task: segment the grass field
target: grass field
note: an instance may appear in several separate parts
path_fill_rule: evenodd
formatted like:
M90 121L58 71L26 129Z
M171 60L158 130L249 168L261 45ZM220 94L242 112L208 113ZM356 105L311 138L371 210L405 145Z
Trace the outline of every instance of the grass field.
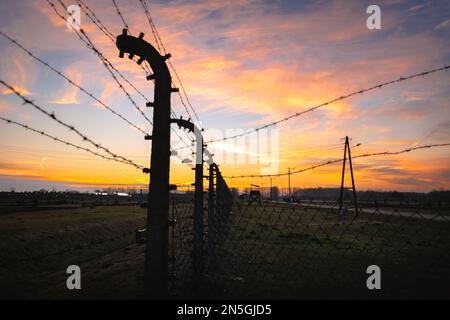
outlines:
M42 280L45 276L54 272L64 272L71 263L79 265L89 260L96 259L113 251L131 244L135 243L135 230L144 226L146 219L146 211L138 206L111 206L81 207L20 212L0 215L0 282L2 289L0 295L7 298L18 297L32 297L42 288L51 285Z
M419 216L408 217L380 214L373 210L363 211L356 219L351 211L339 219L336 207L326 206L319 208L274 204L243 204L233 208L233 213L217 228L224 232L215 245L207 270L211 288L217 290L218 294L227 297L324 298L365 297L388 298L425 298L429 297L450 298L450 221L446 222L424 219ZM381 266L383 290L379 292L368 291L366 285L366 267L373 264Z
M244 202L236 203L228 217L224 217L211 224L205 235L205 277L201 289L192 290L193 202L186 201L170 208L170 213L178 222L170 231L169 256L175 255L175 262L168 267L175 277L171 281L171 291L175 297L242 298L450 298L450 223L431 219L380 214L371 209L366 209L356 219L350 210L340 219L337 214L337 208L332 206L315 207L275 203L251 204ZM135 244L135 230L145 225L147 211L136 205L106 205L5 213L0 215L0 282L2 298L142 298L144 255L144 246ZM81 265L83 290L77 292L66 290L66 267L71 264ZM369 291L366 287L366 267L372 264L380 265L382 272L382 291Z

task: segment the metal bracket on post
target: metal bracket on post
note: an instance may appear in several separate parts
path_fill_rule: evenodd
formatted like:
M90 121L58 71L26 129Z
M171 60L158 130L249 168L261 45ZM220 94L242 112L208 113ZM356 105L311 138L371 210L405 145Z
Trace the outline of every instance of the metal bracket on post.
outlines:
M165 61L170 57L163 56L150 44L143 39L144 34L140 33L138 38L127 34L127 29L123 29L122 34L116 37L116 44L119 51L119 56L123 58L126 52L130 57L139 56L138 64L147 61L153 71L152 75L147 76L147 80L155 80L154 91L154 102L148 102L147 106L154 107L153 118L153 131L151 137L147 135L146 139L151 138L152 143L151 162L152 173L150 177L149 190L149 201L147 217L147 229L151 231L147 237L145 259L145 285L147 293L156 298L163 298L168 295L168 245L169 235L168 231L169 225L169 180L170 158L170 125L172 82L170 73ZM147 168L146 173L151 173Z

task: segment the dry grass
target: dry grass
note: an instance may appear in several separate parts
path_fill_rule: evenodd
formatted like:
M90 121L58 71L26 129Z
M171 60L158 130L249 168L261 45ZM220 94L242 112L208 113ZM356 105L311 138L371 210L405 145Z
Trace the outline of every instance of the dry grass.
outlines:
M1 272L0 281L2 288L2 295L6 297L21 296L25 294L32 294L34 287L39 286L40 279L46 274L58 271L65 271L68 265L73 264L79 265L88 260L100 257L110 252L131 244L135 242L135 230L145 225L145 210L137 206L100 206L95 208L80 208L7 214L0 215L0 268Z

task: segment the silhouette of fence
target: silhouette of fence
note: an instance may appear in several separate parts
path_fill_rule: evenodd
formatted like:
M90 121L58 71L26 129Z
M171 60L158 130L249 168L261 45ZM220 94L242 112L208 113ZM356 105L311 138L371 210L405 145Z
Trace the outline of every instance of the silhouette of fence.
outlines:
M192 267L193 245L193 203L177 203L174 215L176 219L173 229L175 236L172 241L173 263L171 282L171 293L179 297L252 298L374 298L448 298L450 281L450 208L428 209L424 208L379 207L370 202L361 203L358 216L354 215L352 204L346 202L343 216L339 217L339 203L335 201L304 201L293 203L270 201L255 202L233 199L229 190L219 171L215 175L213 192L207 196L215 200L205 202L204 269L200 282L196 284ZM381 267L382 290L368 290L366 283L368 277L367 268L370 264Z
M0 79L0 84L22 99L23 103L43 113L96 148L89 149L8 118L0 117L1 120L106 160L127 164L151 174L147 222L146 283L152 294L165 296L169 270L169 292L176 296L239 297L299 298L304 297L358 297L372 294L366 287L366 267L375 264L382 269L383 297L448 297L450 260L450 210L446 208L433 209L419 208L392 208L362 203L354 216L348 203L343 215L337 202L313 202L283 203L271 201L254 202L234 199L225 180L216 164L210 164L208 198L177 197L168 202L170 154L170 130L175 133L186 148L193 150L190 144L191 138L186 132L187 142L169 126L177 116L170 106L170 93L177 93L187 115L200 121L158 32L154 24L146 1L140 0L158 50L143 40L144 34L140 33L138 38L128 36L129 27L117 3L113 0L116 11L126 29L116 38L120 57L129 52L129 58L139 55L138 65L146 72L146 79L155 82L155 101L151 102L138 88L119 71L93 41L86 31L73 29L75 34L100 60L113 80L139 114L151 125L155 125L152 135L111 108L88 91L4 33L0 34L29 55L97 102L139 132L145 134L145 139L158 142L152 146L152 168L147 168L102 146L74 127L21 94L17 89ZM4 250L14 253L0 263L0 267L29 262L50 263L59 268L80 261L70 256L76 252L90 250L95 257L97 247L106 243L131 244L136 228L141 228L145 219L141 217L123 222L124 227L105 231L102 237L98 233L100 228L93 230L92 235L76 241L58 242L58 236L44 234L49 246L24 250L23 255L17 260L14 245ZM393 84L447 70L450 66L441 67L399 78L346 94L236 135L212 139L206 142L211 143L238 138L266 128L278 125L339 101ZM76 0L86 16L111 42L116 42L115 36L84 1ZM243 175L226 177L229 179L291 175L342 161L337 159L291 172L272 175ZM151 120L124 86L124 82L146 101L146 107L154 107L156 117ZM56 15L65 23L68 17L64 0L46 0ZM397 152L381 152L359 155L352 159L380 155L395 155L419 149L450 145L446 143L414 147ZM202 170L196 172L196 195L202 195ZM180 89L174 86L169 69L173 72ZM139 40L139 49L133 44ZM204 214L199 220L199 210Z

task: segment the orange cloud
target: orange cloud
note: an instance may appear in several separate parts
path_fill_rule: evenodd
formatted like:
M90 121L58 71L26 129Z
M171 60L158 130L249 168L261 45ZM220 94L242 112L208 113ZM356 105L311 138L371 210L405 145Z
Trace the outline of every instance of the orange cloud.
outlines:
M6 71L5 72L5 76L4 80L8 83L18 92L24 96L30 95L32 93L26 88L29 80L29 76L23 61L17 57L13 55L9 64L5 67ZM3 87L1 92L5 95L9 95L15 93L11 90Z

